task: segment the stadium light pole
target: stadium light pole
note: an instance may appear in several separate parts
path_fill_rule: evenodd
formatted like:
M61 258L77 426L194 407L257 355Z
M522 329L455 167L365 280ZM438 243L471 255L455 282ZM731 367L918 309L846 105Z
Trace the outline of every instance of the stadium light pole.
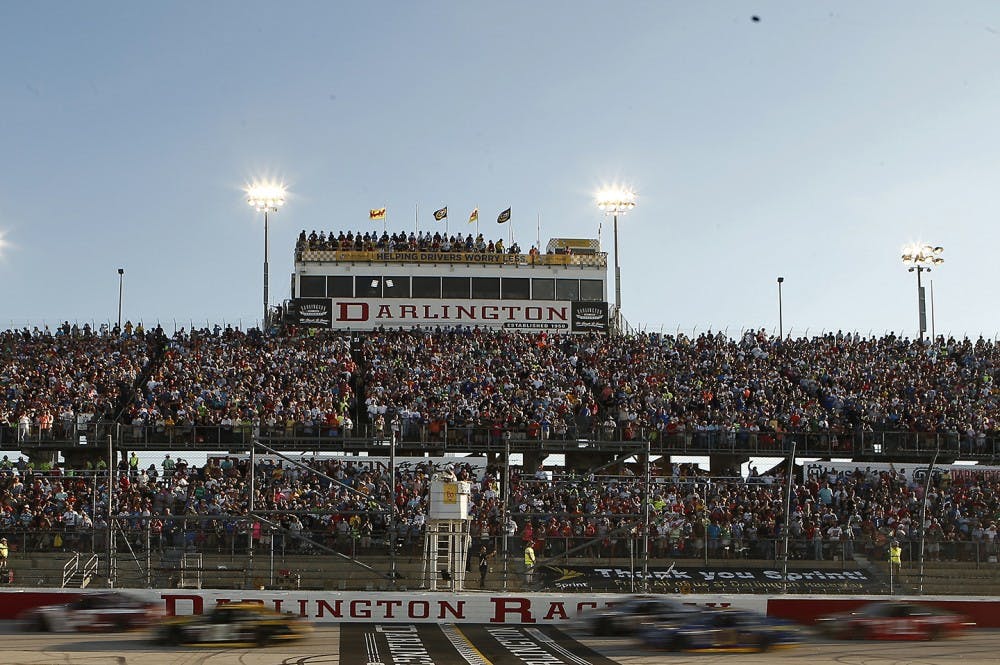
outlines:
M781 276L777 277L778 293L779 315L779 340L783 339L783 313L782 290L782 285L784 281L784 277Z
M926 318L926 301L921 279L922 271L930 272L932 267L942 264L945 260L940 256L943 251L943 247L924 244L911 244L904 247L901 256L904 265L908 266L908 271L916 273L917 279L918 311L918 338L922 343L927 329Z
M620 332L621 316L621 289L618 226L618 216L626 214L636 206L636 193L627 187L614 186L599 191L596 195L596 204L605 214L613 216L615 289L615 311L613 319L615 324L616 331Z
M122 301L123 295L123 277L125 272L123 268L118 268L117 271L119 275L119 285L118 308L118 328L121 332Z
M286 188L283 184L271 182L254 182L245 189L248 204L258 212L264 212L264 252L263 275L263 309L262 330L266 329L269 305L269 240L268 213L275 213L285 202Z

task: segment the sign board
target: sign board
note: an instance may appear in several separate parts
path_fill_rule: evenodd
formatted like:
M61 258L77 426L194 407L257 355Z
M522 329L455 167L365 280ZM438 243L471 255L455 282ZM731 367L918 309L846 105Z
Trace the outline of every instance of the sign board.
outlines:
M802 482L811 477L828 480L840 474L848 477L859 471L866 474L894 473L910 482L924 483L928 472L928 464L903 464L871 462L846 462L815 461L802 464ZM936 479L946 473L950 475L952 481L963 483L970 480L1000 481L1000 466L945 464L938 464L931 469L932 477Z
M306 327L330 328L332 324L330 300L325 298L299 298L289 301L287 313L287 320L294 325Z
M709 566L650 566L647 571L648 586L653 590L663 593L699 594L712 593L738 594L781 593L786 586L781 569L756 566L713 567ZM633 580L642 581L642 567L566 565L544 565L537 570L545 587L557 591L621 591L630 589ZM866 571L859 569L830 569L800 570L796 569L788 572L787 589L789 593L843 594L874 593L879 591L879 586Z
M371 330L382 327L395 328L430 328L463 326L515 331L558 332L606 332L608 328L608 307L606 302L597 302L464 299L430 299L422 300L367 298L302 298L289 301L289 320L293 324L342 330Z

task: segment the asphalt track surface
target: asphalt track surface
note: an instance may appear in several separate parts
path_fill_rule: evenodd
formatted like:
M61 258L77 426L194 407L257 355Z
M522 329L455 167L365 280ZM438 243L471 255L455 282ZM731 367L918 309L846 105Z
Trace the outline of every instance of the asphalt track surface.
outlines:
M673 654L646 651L627 638L592 638L542 626L488 626L460 624L381 625L368 624L320 625L305 641L255 649L163 647L151 644L148 633L99 635L22 633L13 623L0 622L0 662L5 665L326 665L384 663L388 665L489 665L557 665L642 665L692 663L701 665L753 663L807 663L814 665L918 665L1000 663L1000 631L976 631L959 638L934 642L833 642L813 637L797 647L760 654Z

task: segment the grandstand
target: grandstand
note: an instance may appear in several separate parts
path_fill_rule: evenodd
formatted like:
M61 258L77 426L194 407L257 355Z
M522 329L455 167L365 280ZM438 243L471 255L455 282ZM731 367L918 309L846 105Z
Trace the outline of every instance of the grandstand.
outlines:
M613 587L690 591L671 577L670 563L712 570L811 569L833 591L848 572L871 590L964 591L952 578L959 565L980 592L996 583L997 523L997 345L987 340L914 340L840 333L788 340L749 330L735 339L709 332L696 337L610 331L600 253L521 253L445 242L369 236L303 237L297 245L293 295L268 331L221 328L167 332L131 325L100 332L73 326L0 332L0 533L14 545L27 584L355 588L424 588L429 484L437 473L471 484L468 537L493 555L486 588L523 588L521 552L531 542L544 568L571 570L595 590L597 570L617 569ZM405 327L340 321L333 312L380 312L395 297L389 312L412 314ZM508 307L502 318L428 323L448 309L479 314ZM745 477L738 471L749 458L786 457L784 465ZM895 579L884 561L890 541L901 542L905 566ZM573 324L572 312L603 311L598 328ZM689 454L710 457L708 473L671 460ZM800 458L850 459L850 465L795 466ZM532 307L563 311L539 326ZM196 450L209 454L204 465L179 461ZM155 451L168 451L157 464L138 464ZM566 459L558 469L545 464L554 453ZM534 585L563 584L537 575Z

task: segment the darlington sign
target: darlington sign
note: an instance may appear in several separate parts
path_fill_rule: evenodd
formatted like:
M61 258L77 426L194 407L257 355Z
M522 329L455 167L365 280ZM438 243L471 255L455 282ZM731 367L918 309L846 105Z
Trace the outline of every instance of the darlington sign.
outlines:
M367 330L379 327L421 327L454 326L483 327L510 330L565 332L603 331L607 329L607 307L605 303L574 303L569 301L479 300L394 300L372 299L297 299L292 301L289 311L295 313L323 311L307 317L303 314L296 319L300 325Z
M416 622L449 623L522 624L569 623L584 613L611 606L625 597L619 594L528 593L524 594L424 592L251 591L223 590L128 589L129 595L156 603L167 616L201 614L218 604L233 601L254 602L280 612L290 612L317 622L403 623ZM81 595L80 591L57 589L42 592L20 589L15 592L0 590L0 619L14 619L27 608L70 602ZM688 595L683 598L685 604L710 607L735 607L757 611L766 610L766 598L759 596L712 596Z

